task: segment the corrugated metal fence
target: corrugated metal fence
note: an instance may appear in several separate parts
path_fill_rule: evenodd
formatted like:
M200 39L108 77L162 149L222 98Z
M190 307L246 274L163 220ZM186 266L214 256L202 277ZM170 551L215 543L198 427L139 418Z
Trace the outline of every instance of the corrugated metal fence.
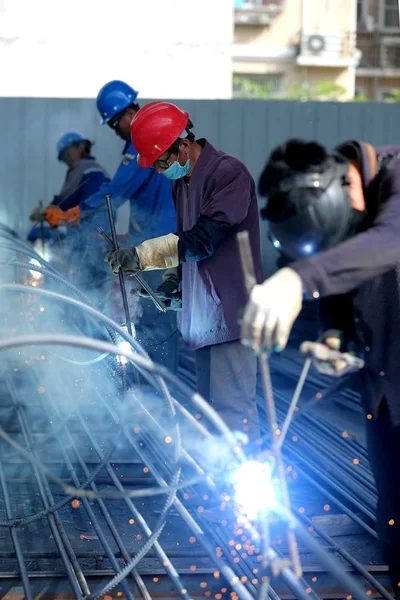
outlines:
M178 105L189 110L198 137L206 137L216 146L240 158L248 167L256 180L272 148L289 137L313 138L329 146L350 138L363 139L375 144L400 143L400 104L299 102L288 101L210 100L189 101L179 100ZM96 142L95 155L112 174L119 162L122 143L108 128L100 126L95 104L93 100L59 99L0 98L0 130L1 148L0 171L0 220L24 234L29 225L27 219L31 209L42 199L46 205L60 188L65 171L56 159L55 144L59 136L70 129L81 131Z

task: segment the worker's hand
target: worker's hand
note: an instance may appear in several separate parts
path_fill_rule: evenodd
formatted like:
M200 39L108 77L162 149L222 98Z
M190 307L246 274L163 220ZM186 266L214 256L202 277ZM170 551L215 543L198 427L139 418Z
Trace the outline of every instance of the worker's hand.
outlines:
M173 276L168 278L154 290L157 296L164 304L168 310L177 311L181 311L182 307L182 302L181 295L179 291L179 282L178 278ZM138 295L143 298L150 298L149 294L143 288L138 291Z
M29 217L30 221L35 222L39 222L44 220L44 213L43 208L39 207L36 207L32 212Z
M255 353L259 353L283 350L286 346L293 324L302 307L303 287L302 281L297 272L290 268L283 268L267 280L263 284L254 286L244 312L241 335L243 344L251 347Z
M357 370L362 367L358 365L359 359L351 352L344 352L344 334L340 330L332 329L327 331L319 338L318 343L328 350L333 350L339 352L340 356L336 359L332 359L325 357L322 349L311 353L313 365L319 373L333 377L340 377L346 374Z
M117 275L120 270L127 273L129 275L134 275L141 270L139 257L135 247L129 248L121 248L117 250L114 250L106 254L105 260L110 266L113 273Z
M63 225L70 226L74 226L79 225L80 221L80 210L78 206L72 208L67 211L61 210L58 206L54 205L49 205L44 212L44 217L51 227L57 227Z

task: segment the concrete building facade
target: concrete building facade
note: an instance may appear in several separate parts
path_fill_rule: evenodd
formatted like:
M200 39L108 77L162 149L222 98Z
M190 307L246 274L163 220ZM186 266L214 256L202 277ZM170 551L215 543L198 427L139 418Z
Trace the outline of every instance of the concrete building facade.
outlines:
M233 49L233 69L236 82L248 78L253 81L264 82L271 87L273 97L284 97L293 93L293 89L320 86L322 92L329 93L327 82L331 82L333 88L341 89L339 95L341 100L352 98L355 93L355 76L360 57L356 44L357 8L356 0L252 0L247 2L236 0L235 7L235 31Z

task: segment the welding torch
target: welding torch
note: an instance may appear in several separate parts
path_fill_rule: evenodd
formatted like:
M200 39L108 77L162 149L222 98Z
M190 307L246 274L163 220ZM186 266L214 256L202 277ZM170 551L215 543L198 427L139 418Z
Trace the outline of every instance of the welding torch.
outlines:
M43 257L44 259L45 253L45 248L44 229L44 222L42 217L39 222L40 232L40 236L42 249ZM40 210L42 213L43 209L43 203L41 200L39 203Z
M97 230L107 242L116 250L118 249L118 245L114 221L111 208L111 200L110 196L106 196L107 203L107 207L109 212L110 223L112 238L109 237L102 227L96 227ZM165 313L167 309L164 303L159 299L157 295L139 272L133 275L139 284L147 293L155 305L160 311ZM124 283L125 295L126 295L125 281ZM119 271L119 275L124 273L120 270ZM121 288L122 291L122 285Z
M324 344L318 342L304 341L300 347L300 352L304 355L311 356L317 360L322 361L344 361L351 369L360 369L364 368L364 360L349 353L345 353L329 348Z

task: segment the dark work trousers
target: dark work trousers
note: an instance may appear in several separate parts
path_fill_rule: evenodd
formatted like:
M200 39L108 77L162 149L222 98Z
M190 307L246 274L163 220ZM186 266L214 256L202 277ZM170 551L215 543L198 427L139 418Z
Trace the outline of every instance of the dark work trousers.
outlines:
M376 526L384 558L389 566L391 579L396 598L400 600L400 537L400 427L394 427L391 423L386 402L383 399L377 417L367 421L367 440L369 459L378 491L378 504L376 514L377 521Z
M260 437L259 421L256 402L257 359L248 348L244 347L239 340L208 346L195 351L197 390L212 406L230 428L234 431L245 433L249 438L250 451L255 449L254 444Z

